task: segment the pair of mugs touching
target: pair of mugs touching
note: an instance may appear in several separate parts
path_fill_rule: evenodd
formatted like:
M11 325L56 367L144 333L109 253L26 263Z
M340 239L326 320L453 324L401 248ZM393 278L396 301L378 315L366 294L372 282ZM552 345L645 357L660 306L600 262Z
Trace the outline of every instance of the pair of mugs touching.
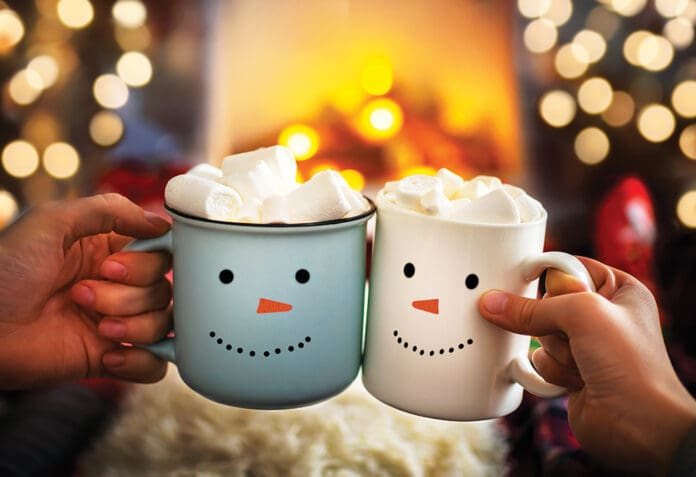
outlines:
M217 402L246 408L285 409L315 403L341 392L355 379L362 364L364 385L371 394L388 405L417 415L450 420L477 420L504 416L519 407L523 388L544 398L561 394L564 389L543 380L533 369L527 357L530 337L510 333L484 320L478 312L478 300L484 291L495 288L530 297L536 296L538 275L549 266L574 275L594 290L590 275L575 257L561 252L542 252L547 215L522 224L471 224L432 217L377 201L367 212L354 217L310 224L268 224L219 222L190 216L168 208L173 220L172 230L160 238L132 242L128 249L141 251L168 250L173 253L175 337L145 347L160 357L175 363L184 382L193 390ZM377 217L368 294L364 353L365 272L366 222L377 212Z

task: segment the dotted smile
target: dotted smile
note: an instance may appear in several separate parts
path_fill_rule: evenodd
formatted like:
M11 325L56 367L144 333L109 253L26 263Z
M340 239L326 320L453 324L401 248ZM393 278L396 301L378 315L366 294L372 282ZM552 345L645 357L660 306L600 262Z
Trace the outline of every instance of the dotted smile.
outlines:
M285 350L278 347L274 348L273 351L266 350L262 353L258 353L254 350L250 350L246 353L250 357L254 357L263 355L265 357L269 357L272 355L279 355L286 351L292 353L297 350L304 349L312 340L310 336L306 336L303 341L298 342L296 345L288 345ZM209 336L219 345L224 345L224 348L228 351L236 351L237 354L241 355L245 354L244 348L240 347L235 348L232 344L226 343L222 338L218 337L215 331L210 331Z
M452 354L456 351L465 349L465 344L463 343L459 343L455 346L447 348L441 348L438 350L432 349L428 350L409 343L399 334L398 330L394 330L393 335L395 337L397 344L403 346L404 349L409 349L414 353L416 353L421 356L435 356L436 354L443 355L447 353ZM474 343L473 339L469 338L465 343L470 346Z

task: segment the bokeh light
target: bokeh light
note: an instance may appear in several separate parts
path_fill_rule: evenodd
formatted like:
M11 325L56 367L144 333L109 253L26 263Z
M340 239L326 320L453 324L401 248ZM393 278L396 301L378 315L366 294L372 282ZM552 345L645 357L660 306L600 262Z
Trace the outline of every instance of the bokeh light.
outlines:
M580 77L587 70L589 62L589 56L586 50L580 45L572 43L562 46L557 52L555 58L555 67L559 75L567 79L574 79Z
M23 178L31 176L37 169L39 165L39 155L35 147L31 144L22 140L16 140L6 145L2 152L2 163L3 167L8 174L17 178Z
M369 95L380 96L385 94L391 90L393 82L393 76L392 65L388 59L381 57L376 57L368 60L361 72L361 83L363 88Z
M27 118L21 128L21 138L34 145L38 149L43 149L49 144L53 142L59 141L62 135L62 128L63 124L47 109L39 109L32 112Z
M90 122L89 128L90 136L95 143L101 146L107 147L113 145L119 141L123 135L124 129L123 121L117 114L111 111L100 111L93 116Z
M686 157L693 160L696 160L696 124L692 124L684 129L680 135L679 140L679 145L681 150Z
M31 60L26 69L36 72L41 77L42 83L42 89L47 89L55 83L59 74L59 65L55 58L49 55L40 55Z
M23 38L25 31L23 23L17 13L8 8L2 8L0 11L0 53L4 53L8 51L16 45Z
M363 109L360 116L360 129L364 136L369 139L381 140L390 138L394 136L400 131L403 124L403 113L401 107L393 100L386 98L381 98L370 101L366 104Z
M587 59L590 63L594 63L600 60L604 55L606 51L606 43L603 37L597 32L590 30L582 30L575 35L573 42L583 47L587 53Z
M638 129L641 135L650 142L662 142L666 140L673 134L676 123L674 116L668 108L659 104L652 104L643 108L639 114L638 119Z
M601 34L606 41L613 37L620 25L621 21L620 17L603 6L596 6L589 14L586 20L586 27Z
M684 49L688 47L692 44L694 37L694 27L691 21L682 17L669 20L665 25L663 29L663 35L671 42L675 49Z
M528 50L534 53L543 53L548 51L555 46L558 36L557 27L549 20L542 18L533 21L528 24L523 33L523 41Z
M667 18L671 18L676 17L682 14L685 10L688 5L689 0L655 0L655 8L658 12L658 13Z
M26 105L35 101L39 96L43 89L43 82L41 77L36 71L27 69L22 69L11 78L8 87L8 92L11 99L16 103L20 105Z
M0 229L4 227L14 218L18 211L18 205L16 200L13 195L9 192L5 190L0 190Z
M690 190L681 196L677 204L676 212L677 216L681 223L690 228L696 228L696 190Z
M647 0L611 0L611 7L618 13L623 16L627 17L631 17L636 15L642 11L645 7L647 3Z
M610 105L602 114L602 118L608 125L616 127L624 126L630 122L633 117L635 110L635 103L632 97L628 93L621 91L614 91L612 94L612 99Z
M551 6L551 0L518 0L518 9L520 14L528 18L534 18L539 17L543 15L548 11Z
M687 80L678 84L673 91L671 98L672 105L677 114L683 117L688 118L696 117L696 80Z
M150 60L143 54L139 52L131 51L123 54L118 61L116 67L118 75L127 85L134 87L141 87L149 83L152 77L152 66Z
M609 139L605 133L600 129L596 127L589 127L579 132L575 139L574 146L575 152L580 161L588 165L593 165L602 162L608 155L610 148L610 144Z
M146 49L150 46L152 40L150 31L146 25L143 25L137 28L131 29L116 24L114 31L116 41L122 50L127 51L142 51Z
M147 10L144 4L138 0L119 0L112 6L112 16L120 26L131 29L134 29L142 26L145 22L147 18Z
M346 169L339 172L353 190L362 191L365 185L365 179L364 175L360 172L354 169Z
M626 39L623 46L623 52L624 56L629 63L635 66L639 66L641 65L638 54L641 45L644 41L653 36L653 34L644 30L640 30L630 34Z
M650 71L660 71L666 68L671 63L674 56L674 49L671 43L665 38L659 35L652 35L643 40L640 44L637 54L639 64L646 69Z
M579 88L578 93L578 103L583 110L590 114L598 114L606 110L612 102L612 88L608 81L604 78L594 77L583 82Z
M74 29L82 29L91 23L94 17L94 10L92 4L87 0L59 0L56 7L57 9L58 17L63 24L68 27Z
M80 164L80 160L78 152L69 144L62 142L57 142L48 146L45 150L43 156L43 166L49 175L57 179L65 179L73 176L77 171Z
M294 124L283 129L279 136L278 143L289 148L293 153L298 161L306 160L315 155L319 147L319 134L315 129L309 126L301 124Z
M550 20L557 28L568 22L572 15L573 11L573 5L571 0L552 0L550 5L546 12L543 14L543 18Z
M118 76L111 74L104 74L97 78L93 86L93 93L96 100L101 106L110 109L117 109L123 106L127 103L129 95L128 88L124 81Z
M547 93L541 98L539 106L539 112L542 118L550 125L554 127L562 127L567 125L574 119L577 109L575 101L572 95L565 91L561 90L554 90Z

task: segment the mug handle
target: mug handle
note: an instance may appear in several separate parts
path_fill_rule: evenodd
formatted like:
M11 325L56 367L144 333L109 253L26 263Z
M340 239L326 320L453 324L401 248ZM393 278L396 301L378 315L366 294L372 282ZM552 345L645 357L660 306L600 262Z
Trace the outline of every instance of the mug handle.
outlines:
M153 251L167 251L171 253L173 251L172 240L172 232L170 228L168 232L158 237L150 239L136 239L125 246L122 251L148 252ZM175 338L165 338L157 342L149 345L136 345L137 347L145 349L149 351L159 358L175 363Z
M582 282L592 292L596 291L595 285L588 271L576 257L563 252L547 252L527 257L522 264L522 273L525 280L530 282L538 278L546 268L555 268L573 276ZM532 366L530 360L525 356L518 356L510 362L507 369L511 379L519 384L532 394L544 398L558 397L568 391L563 387L545 381Z

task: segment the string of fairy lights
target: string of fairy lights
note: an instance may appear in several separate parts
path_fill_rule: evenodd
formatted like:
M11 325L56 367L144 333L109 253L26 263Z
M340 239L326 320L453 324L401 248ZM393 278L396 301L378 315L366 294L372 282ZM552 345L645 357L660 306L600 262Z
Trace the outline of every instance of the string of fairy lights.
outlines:
M517 0L518 12L528 20L523 32L523 42L529 52L548 58L563 87L555 86L542 95L538 103L538 115L553 128L568 128L579 113L599 117L598 123L578 131L575 136L574 151L577 158L589 166L600 163L608 157L611 149L611 139L606 129L633 125L645 141L652 143L663 143L678 133L680 152L686 160L696 160L696 122L677 130L677 116L686 122L696 120L696 57L694 53L694 25L696 21L696 0L596 0L597 6L592 9L571 41L561 44L559 40L559 29L569 23L574 13L574 3L570 0ZM607 59L608 44L610 40L620 41L623 60L633 67L652 73L659 73L672 66L677 54L682 53L684 68L675 75L677 79L665 104L655 101L643 102L628 91L616 90L607 78L591 75L593 65L601 61L616 61L615 57ZM627 32L623 38L616 38L627 30L620 28L622 20L639 15L651 7L662 19L660 33L639 29ZM696 188L683 193L677 204L676 213L681 223L690 228L696 228Z
M20 138L3 145L0 157L3 172L16 179L28 179L41 167L54 180L71 179L81 167L81 157L75 146L61 139L60 125L55 117L38 106L42 96L51 94L66 84L75 70L77 61L68 41L69 32L86 29L94 19L94 8L89 0L35 0L39 18L33 29L41 32L41 39L32 43L27 63L6 82L5 89L9 102L5 109L24 118ZM115 72L103 74L93 79L92 90L93 99L102 109L90 119L88 135L95 144L106 147L115 145L124 134L124 124L116 110L127 104L130 88L139 88L148 84L153 74L152 63L143 51L150 45L150 33L146 24L148 8L139 0L119 0L114 3L110 13L113 18L115 39L123 52L114 66ZM28 34L23 19L4 2L0 2L0 56L7 56ZM18 203L8 191L1 190L0 195L0 227L17 213Z

